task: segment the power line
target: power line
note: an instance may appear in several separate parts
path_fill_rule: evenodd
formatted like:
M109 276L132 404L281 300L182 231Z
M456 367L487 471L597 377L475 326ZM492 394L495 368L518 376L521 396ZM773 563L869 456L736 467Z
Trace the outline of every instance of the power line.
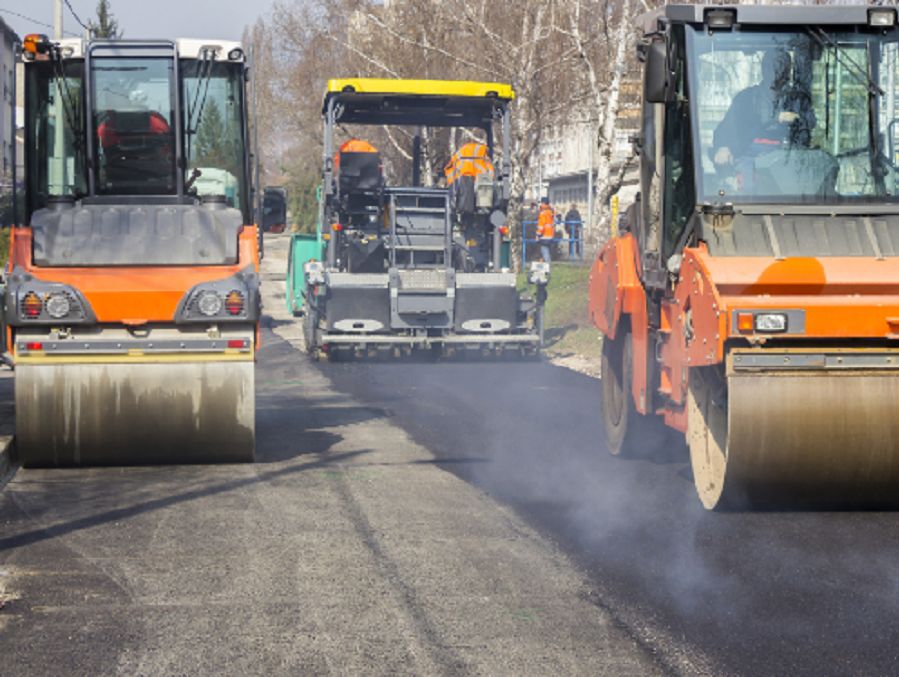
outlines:
M0 13L7 14L25 20L34 24L48 28L54 28L52 25L38 20L18 12L4 8L0 8ZM73 37L79 37L78 34L68 31L63 32Z
M69 0L64 0L65 4L78 24L86 31L90 31L90 28L84 24L75 12L71 5Z

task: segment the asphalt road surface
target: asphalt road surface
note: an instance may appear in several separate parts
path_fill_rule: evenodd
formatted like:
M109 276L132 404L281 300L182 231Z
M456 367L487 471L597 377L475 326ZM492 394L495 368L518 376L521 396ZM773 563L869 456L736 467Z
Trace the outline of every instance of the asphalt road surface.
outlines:
M285 239L267 242L266 332L258 370L257 434L260 460L256 465L18 472L0 492L0 635L0 673L178 673L655 674L891 674L899 672L899 547L899 515L888 513L705 513L695 496L685 449L676 443L631 460L610 457L601 443L597 380L546 363L404 362L313 363L300 353L299 327L286 316L278 284Z
M694 492L686 449L676 444L645 458L629 460L609 456L601 440L597 380L548 364L417 364L405 366L370 364L328 364L321 368L340 391L390 410L392 419L454 472L513 508L540 531L557 542L588 572L599 600L674 665L679 651L709 656L715 672L755 675L896 674L899 670L899 514L873 512L714 514L704 512ZM473 461L455 464L461 449Z
M275 298L284 265L275 240L266 259L268 309L257 373L257 464L239 465L20 470L0 488L0 675L200 674L421 674L574 674L651 675L671 672L667 664L596 599L583 571L514 512L435 463L434 456L393 423L392 414L379 404L364 404L340 392L294 345L300 328L283 314L283 298ZM471 462L470 451L459 448L444 464Z

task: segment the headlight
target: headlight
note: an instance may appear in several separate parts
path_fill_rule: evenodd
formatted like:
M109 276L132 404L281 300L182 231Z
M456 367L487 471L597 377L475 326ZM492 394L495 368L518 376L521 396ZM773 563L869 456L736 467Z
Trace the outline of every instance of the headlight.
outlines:
M894 26L896 21L896 14L894 9L882 9L878 8L869 10L869 26L887 28Z
M325 281L324 267L322 263L318 261L309 261L303 264L303 269L307 284L312 286L323 285Z
M34 277L19 266L15 266L12 272L8 275L3 297L5 308L6 321L12 326L33 325L80 325L96 323L96 318L84 296L76 288L65 284L45 281Z
M534 261L530 263L528 278L531 284L542 285L546 285L549 281L551 268L549 262L538 261Z
M205 316L210 317L217 315L221 312L223 305L223 301L220 295L213 291L203 291L198 295L196 303L199 311Z
M763 333L776 333L785 332L787 328L787 315L780 313L757 313L754 322L756 332Z
M71 303L68 297L63 293L51 293L46 301L45 307L48 315L55 319L60 319L66 317L71 312Z
M180 301L175 314L175 323L194 323L225 322L242 323L258 321L260 307L258 275L252 266L248 266L243 271L223 279L201 283L188 290Z

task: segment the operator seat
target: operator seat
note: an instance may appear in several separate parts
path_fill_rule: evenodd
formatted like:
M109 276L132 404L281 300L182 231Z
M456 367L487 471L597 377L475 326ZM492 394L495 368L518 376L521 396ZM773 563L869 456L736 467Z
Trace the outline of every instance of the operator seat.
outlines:
M342 207L350 214L369 211L373 207L379 207L384 186L383 167L379 151L367 141L353 138L341 145L334 160L338 186L338 194Z
M173 136L170 126L162 115L154 111L107 111L97 130L97 134L102 152L102 164L107 188L115 192L119 189L129 192L156 192L161 188L167 191L172 189L174 179L173 156Z

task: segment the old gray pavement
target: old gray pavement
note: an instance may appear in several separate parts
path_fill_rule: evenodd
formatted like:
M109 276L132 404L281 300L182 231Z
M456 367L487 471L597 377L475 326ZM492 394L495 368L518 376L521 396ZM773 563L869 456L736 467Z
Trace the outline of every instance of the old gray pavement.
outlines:
M299 328L284 311L283 272L286 237L269 240L264 268L266 320L257 373L257 464L245 465L18 470L0 492L0 673L12 675L77 674L658 674L670 668L595 598L585 576L554 544L484 492L442 468L430 452L393 423L391 411L337 392L322 371L298 350ZM459 447L455 461L476 463L480 449Z

